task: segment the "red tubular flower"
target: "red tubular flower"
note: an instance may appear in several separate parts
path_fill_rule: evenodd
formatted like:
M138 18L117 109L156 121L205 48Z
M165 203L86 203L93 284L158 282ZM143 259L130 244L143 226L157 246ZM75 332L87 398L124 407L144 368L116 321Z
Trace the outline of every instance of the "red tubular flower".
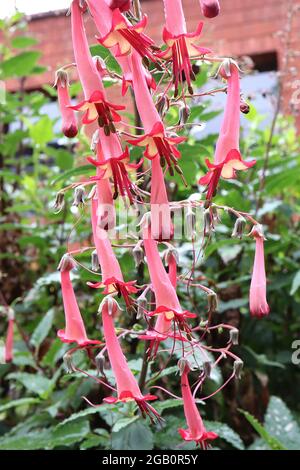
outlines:
M181 84L186 80L189 92L193 95L193 90L191 82L195 77L192 69L191 58L203 56L211 52L210 49L201 47L196 45L196 41L199 40L203 27L203 23L201 22L194 33L187 33L185 20L181 0L164 0L165 9L166 25L163 31L163 39L167 46L167 50L158 54L159 57L168 60L172 60L173 68L173 80L175 88L175 96L177 96L179 88L179 84Z
M115 132L114 122L118 122L121 118L116 111L125 109L125 106L114 105L106 100L105 93L99 72L96 65L91 56L84 27L82 15L83 14L79 0L73 0L71 4L72 37L75 59L78 73L83 89L85 97L84 101L75 106L69 108L79 111L84 111L83 124L90 124L98 119L99 126L104 128L105 132L108 136L111 132Z
M10 363L13 359L13 353L14 333L14 311L11 309L9 309L8 314L8 326L5 344L5 353L4 357L5 363Z
M155 295L156 309L152 312L148 313L149 317L158 316L158 318L163 317L164 320L157 323L155 327L155 331L160 334L169 336L171 329L171 322L174 321L175 325L177 325L179 329L189 333L190 329L185 319L196 318L197 315L188 311L183 311L181 307L174 287L164 267L158 251L157 242L151 237L151 227L145 226L143 229L143 241L152 287ZM162 326L164 329L160 330Z
M225 61L220 68L220 75L228 82L226 105L220 132L216 147L213 164L206 160L209 171L204 177L200 178L199 183L208 187L206 199L211 200L215 193L220 177L227 179L236 177L236 170L245 170L252 167L257 162L254 160L247 162L242 159L239 149L240 121L240 87L238 65L232 61Z
M91 157L88 157L87 160L94 165L101 168L105 171L105 177L112 177L114 186L114 191L113 198L116 199L120 193L123 198L127 195L131 203L133 203L133 198L132 194L135 189L133 184L128 176L128 171L133 171L137 169L142 165L143 161L141 161L137 164L129 163L129 151L127 146L125 150L119 157L112 157L104 161L100 161L96 160Z
M58 70L56 74L55 86L57 87L58 101L60 109L62 120L62 131L65 136L71 138L75 137L77 135L78 131L77 123L74 111L70 108L71 102L68 90L69 85L67 73L62 70Z
M87 346L93 344L100 344L100 342L96 340L89 340L86 334L85 328L76 299L70 277L70 272L75 266L74 262L69 255L64 255L59 265L58 269L60 270L62 295L64 307L66 326L64 330L59 330L57 334L61 341L68 343L76 342L81 347Z
M184 407L184 411L188 427L188 430L180 429L178 430L182 438L186 441L195 441L196 444L202 447L202 449L207 449L208 445L208 441L218 438L217 434L213 432L207 432L206 430L200 414L198 410L193 396L190 387L188 376L190 369L188 363L182 358L183 368L181 379L181 385L182 395Z
M107 351L116 382L117 388L117 397L108 397L103 400L108 403L135 401L139 408L144 418L148 415L152 421L155 419L160 419L160 417L156 410L147 402L158 399L153 395L143 395L135 378L128 366L126 357L124 355L115 332L114 326L113 315L117 313L117 306L116 301L113 306L109 305L107 297L101 304L100 309L102 313L103 329Z
M151 185L151 218L153 233L158 240L170 240L173 236L173 228L167 192L165 184L164 175L158 154L151 159L152 174ZM131 59L131 63L133 86L137 108L146 133L151 133L152 128L158 123L165 136L165 132L160 117L155 107L147 85L146 79L140 58L137 53L133 53ZM173 145L172 150L178 156L177 150ZM148 141L152 143L152 137Z
M114 253L106 231L99 226L98 219L98 198L94 197L92 200L91 217L92 221L93 237L101 269L102 281L97 283L87 282L88 285L93 288L104 288L103 295L112 294L116 293L120 297L122 296L128 309L132 308L132 303L131 294L135 294L138 290L134 287L135 281L125 282L117 259Z
M220 5L218 0L200 0L200 4L202 13L206 18L213 18L219 15L220 11Z
M177 164L177 160L182 156L176 147L176 145L181 143L187 139L184 137L172 137L167 135L163 125L160 121L156 122L152 129L149 133L137 138L133 140L127 140L127 142L133 145L141 147L147 147L144 153L145 157L151 160L158 156L160 157L161 164L164 166L166 162L169 168Z
M133 49L139 53L141 57L147 57L154 62L158 59L153 54L151 48L155 42L143 33L144 30L147 24L147 17L143 16L142 20L138 23L134 25L130 25L128 21L122 14L119 9L114 9L112 16L112 25L110 31L105 35L100 38L97 38L102 45L108 48L116 47L116 56L122 56L131 54Z
M250 288L250 311L252 316L256 317L261 318L268 315L270 311L269 306L266 299L266 277L264 255L264 236L262 226L256 224L249 235L255 238L256 246L254 263L252 276Z
M231 179L236 177L236 171L242 170L246 170L252 167L256 162L255 160L248 162L243 160L239 151L235 149L231 149L227 155L224 161L218 164L213 164L206 158L206 164L209 170L209 171L205 176L200 178L199 182L201 185L208 186L208 189L206 199L210 201L213 197L217 188L220 177L227 179Z
M69 107L72 109L78 111L84 112L82 119L82 124L90 124L97 120L99 126L104 128L108 136L110 132L116 132L114 122L118 122L121 120L121 116L115 111L124 110L126 106L120 105L116 105L105 100L104 94L100 91L95 91L88 100L85 100L76 105Z

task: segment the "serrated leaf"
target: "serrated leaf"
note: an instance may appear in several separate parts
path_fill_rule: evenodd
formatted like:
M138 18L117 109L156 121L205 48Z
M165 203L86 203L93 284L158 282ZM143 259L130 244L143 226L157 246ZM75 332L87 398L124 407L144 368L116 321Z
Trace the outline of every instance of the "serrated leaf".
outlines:
M84 165L77 167L70 170L62 173L51 181L51 185L55 185L59 182L64 182L68 181L71 177L86 174L92 174L93 172L93 168L89 165Z
M122 429L129 426L131 424L136 421L140 419L140 418L137 414L137 416L121 418L114 424L112 428L112 432L118 432Z
M239 410L245 417L255 430L260 436L268 445L270 449L275 450L287 450L284 446L277 438L270 435L263 425L252 415L248 412L243 410Z
M38 373L32 374L24 372L17 372L9 374L8 379L14 379L21 383L26 389L38 395L42 398L47 398L52 389L54 385L52 380L48 379L49 378L36 374Z
M264 425L267 431L273 436L280 440L288 449L293 450L298 450L300 447L300 429L297 423L293 417L290 411L282 400L278 397L272 396L269 403L265 417Z
M245 448L243 442L238 434L226 424L215 421L214 422L205 420L205 425L208 431L212 431L218 434L218 436L222 439L223 439L229 443L234 447L237 449L242 450Z
M26 398L22 398L17 400L14 400L2 405L0 405L0 413L12 408L16 408L20 406L32 405L35 404L40 403L40 400L36 398L30 397Z
M149 450L153 449L153 435L149 427L139 421L137 421L123 429L118 432L112 432L112 450Z

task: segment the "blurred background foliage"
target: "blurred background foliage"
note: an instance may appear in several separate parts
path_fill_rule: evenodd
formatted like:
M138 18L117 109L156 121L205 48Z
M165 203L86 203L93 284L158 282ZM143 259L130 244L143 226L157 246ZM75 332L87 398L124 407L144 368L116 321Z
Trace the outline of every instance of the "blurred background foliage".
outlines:
M48 86L38 91L24 92L26 77L44 71L39 65L40 53L34 47L37 41L27 36L25 19L19 14L0 24L4 40L1 46L0 80L14 79L19 81L19 92L6 92L6 101L0 104L1 133L0 137L1 303L0 349L2 353L7 324L4 306L12 306L16 317L13 363L0 365L0 449L183 449L194 445L183 444L176 429L185 426L181 401L157 393L162 400L156 406L166 420L161 428L156 428L140 418L132 404L103 405L98 408L89 407L82 397L86 397L93 403L100 404L105 394L103 387L79 373L67 374L62 359L68 348L56 338L56 331L63 326L64 320L57 265L66 248L68 241L82 246L91 244L87 207L76 213L72 208L72 194L67 194L65 208L58 214L54 214L53 205L56 191L94 170L83 159L89 152L87 140L82 132L77 139L67 141L57 129L57 123L47 114L47 105L56 98L56 90ZM245 367L240 381L231 382L225 389L200 406L208 428L220 434L216 446L222 449L296 449L300 447L299 406L300 367L292 364L292 342L300 338L299 204L300 200L299 141L292 118L276 115L275 131L261 125L263 118L251 107L241 147L243 156L258 159L255 168L235 181L222 182L217 203L255 214L265 228L267 240L265 245L270 316L262 320L249 318L248 295L254 251L254 243L245 236L240 241L230 238L234 221L227 212L220 212L221 220L195 271L195 276L203 276L204 282L217 291L220 301L214 323L230 323L240 329L240 344L235 351L244 361ZM200 100L192 109L191 120L197 123L207 122L206 135L191 136L182 147L182 167L190 187L186 188L178 178L169 182L170 199L181 200L199 192L198 177L205 171L204 158L212 155L217 135L208 134L210 120L219 112L209 110L213 96ZM100 299L98 294L92 296L85 283L92 278L86 270L80 269L72 275L77 298L91 337L100 337L102 324L96 313ZM150 363L147 374L147 386L159 385L179 395L176 356L163 366L168 356L160 355L157 365ZM133 335L123 341L132 371L140 377L144 347ZM206 301L202 293L194 289L191 299L181 287L180 298L186 308L195 309L205 317ZM229 364L225 361L206 383L203 392L206 396L219 387L229 375ZM130 252L124 249L117 251L127 280L137 276ZM182 271L191 265L191 245L184 241L179 246ZM77 366L95 375L95 371L85 354L78 352L76 356ZM227 344L225 333L220 332L208 339L212 345ZM204 68L197 74L197 88L203 87L208 80L208 71ZM134 319L123 317L122 325L138 327ZM78 258L83 265L89 266L89 255L85 252ZM178 117L173 109L167 118L173 123ZM75 82L71 89L74 97L79 87ZM113 377L107 368L107 379L113 383ZM92 53L104 54L96 45ZM109 57L111 69L115 67L114 61ZM165 367L158 376L159 366Z

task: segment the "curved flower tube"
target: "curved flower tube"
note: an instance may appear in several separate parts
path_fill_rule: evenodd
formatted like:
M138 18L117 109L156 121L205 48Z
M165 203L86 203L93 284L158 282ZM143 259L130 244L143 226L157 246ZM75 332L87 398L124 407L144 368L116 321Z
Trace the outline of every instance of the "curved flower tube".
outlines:
M217 142L213 164L206 160L209 171L204 177L200 178L199 183L208 187L206 199L211 200L214 195L217 188L220 177L230 179L236 177L236 170L245 170L252 167L257 162L254 160L247 162L242 159L239 149L240 121L240 86L239 73L237 64L232 61L224 62L220 69L221 76L226 79L228 84L226 105L219 137Z
M112 248L107 232L99 226L98 219L98 198L94 197L92 200L91 214L93 234L94 243L95 245L101 270L102 278L102 282L95 283L87 282L88 285L93 288L104 288L103 295L116 293L120 296L122 296L128 309L132 308L132 301L129 295L137 293L137 289L134 287L135 281L126 282L124 281L120 266Z
M265 270L264 249L264 237L263 230L261 225L255 225L251 231L250 236L254 237L256 243L255 256L252 276L250 288L250 293L249 297L250 305L250 311L252 316L260 318L269 315L270 309L266 299L266 274Z
M197 315L188 311L183 311L179 302L176 291L164 267L159 254L157 243L151 236L151 227L148 226L143 228L143 242L148 265L149 273L155 297L156 305L156 309L148 314L150 317L154 316L163 317L164 321L160 321L157 326L157 332L164 335L169 333L172 319L178 327L188 333L190 329L186 322L186 319L191 318L196 318ZM163 331L160 330L161 326L165 328Z
M57 88L58 101L62 119L62 131L65 136L69 138L72 138L76 136L78 132L78 128L76 119L74 111L70 108L71 106L71 102L68 89L69 85L68 76L66 72L62 70L57 70L55 84Z
M14 316L14 311L10 308L8 312L8 325L6 338L5 343L4 361L7 363L12 362L13 358L13 354L14 334L14 325L15 321Z
M200 414L196 405L195 400L192 394L189 383L188 376L190 369L188 363L182 358L183 366L183 371L181 377L181 388L184 407L184 411L188 427L188 430L180 429L178 430L182 438L186 441L195 441L196 444L202 447L202 449L207 449L208 445L208 441L218 438L217 434L213 432L207 432L206 430Z
M100 127L104 128L105 134L109 135L111 132L115 132L114 122L118 122L121 119L117 111L126 107L113 104L106 100L104 88L96 65L92 58L90 53L83 22L82 11L79 0L73 0L71 4L72 38L76 65L78 73L83 89L85 98L82 102L75 106L69 108L79 111L83 111L84 115L82 120L83 124L89 124L97 120Z
M168 149L168 156L172 152L178 157L181 155L175 147L175 142L172 141L172 149L165 138L165 131L159 115L155 107L144 76L141 60L137 54L133 54L131 63L134 93L138 111L146 133L141 139L130 140L133 145L149 144L151 148L154 141L150 135L153 129L161 131L159 140L164 148ZM151 206L152 232L154 237L159 240L170 240L173 236L173 226L171 220L171 215L164 177L158 152L151 157L152 174L151 185ZM145 152L145 156L150 154Z
M69 255L64 255L57 269L60 270L62 295L65 314L65 320L66 326L64 330L59 330L57 335L61 340L62 342L69 343L76 342L79 346L84 347L93 344L100 344L100 342L96 340L89 340L87 336L83 320L81 316L70 277L70 271L75 267L75 263Z
M103 399L107 403L126 402L134 400L138 406L144 418L149 415L151 420L160 418L160 417L156 410L147 402L158 399L153 395L143 395L135 378L127 363L126 357L124 355L114 329L113 314L117 314L117 306L116 301L113 307L109 309L108 300L106 297L100 307L102 315L103 329L104 337L106 342L106 346L110 362L116 382L117 390L117 397L108 397Z
M173 70L173 80L175 88L175 96L178 96L179 85L186 81L190 93L193 94L193 88L191 82L196 78L192 69L191 58L202 56L211 52L210 49L198 46L194 43L200 38L203 26L201 21L194 33L187 33L186 24L181 0L164 0L166 25L163 31L163 40L167 46L166 50L158 54L159 57L168 60L172 60Z

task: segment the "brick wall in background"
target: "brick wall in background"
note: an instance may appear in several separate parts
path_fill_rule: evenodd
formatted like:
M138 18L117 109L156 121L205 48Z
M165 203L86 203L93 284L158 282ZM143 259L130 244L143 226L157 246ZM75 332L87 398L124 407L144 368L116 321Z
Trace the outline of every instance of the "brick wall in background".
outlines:
M202 17L198 0L182 0L189 30L193 32L199 20L204 20L204 27L202 35L203 41L200 45L209 46L217 55L232 56L264 54L276 53L279 70L284 62L284 52L278 34L286 26L287 13L286 0L220 0L221 6L221 13L217 18L210 20ZM41 63L47 67L47 71L43 76L33 77L25 84L27 89L37 89L44 83L53 83L54 72L59 66L73 61L73 57L70 28L70 17L66 17L64 11L50 14L38 15L30 19L29 28L29 34L35 37L39 42L38 48L43 52ZM143 12L148 13L149 21L147 32L159 45L161 42L161 32L164 21L162 0L141 0ZM292 82L300 78L300 61L298 56L289 62L296 69L295 76L285 81L284 94L284 103L287 111L292 94L295 90ZM293 28L291 38L291 50L300 50L300 12L293 22ZM87 15L86 26L91 44L95 42L94 38L96 31L91 20ZM8 88L13 89L18 87L17 82L11 81ZM300 0L295 0L294 4L300 4Z

